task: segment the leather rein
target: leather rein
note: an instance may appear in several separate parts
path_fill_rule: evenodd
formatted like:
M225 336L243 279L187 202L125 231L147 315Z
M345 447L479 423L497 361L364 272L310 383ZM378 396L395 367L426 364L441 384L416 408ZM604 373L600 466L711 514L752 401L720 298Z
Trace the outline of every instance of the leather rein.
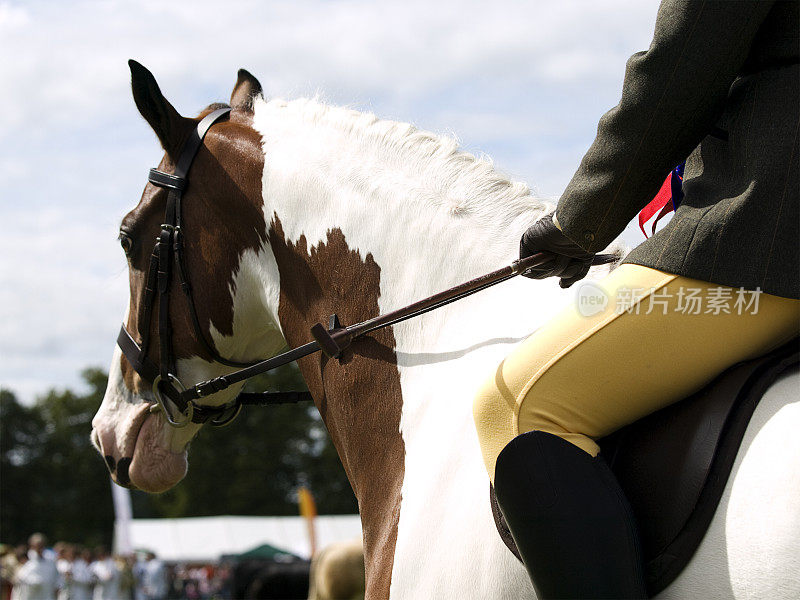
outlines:
M233 401L220 406L201 404L197 400L208 397L229 387L319 351L330 358L339 358L354 340L375 331L421 315L509 279L552 259L550 254L538 253L507 266L399 309L350 326L343 326L336 315L331 316L327 327L318 323L311 328L312 341L268 359L254 362L238 362L220 356L212 342L206 339L199 322L183 256L183 232L181 228L181 199L187 185L187 175L192 162L207 132L212 125L230 112L231 108L221 108L210 113L200 121L182 148L173 175L151 168L147 179L150 183L168 190L165 217L151 257L146 283L141 325L141 343L137 343L123 323L116 341L127 360L144 381L151 382L155 401L150 412L163 412L169 425L183 428L191 423L224 426L235 420L244 405L267 405L299 402L313 400L309 392L240 392ZM195 335L215 362L238 369L232 373L207 380L187 388L179 380L176 373L169 318L170 286L175 273L187 301ZM157 299L160 365L155 364L146 357L150 346L150 324ZM607 264L617 259L615 255L596 255L593 264ZM163 397L168 398L177 407L179 416L174 416Z

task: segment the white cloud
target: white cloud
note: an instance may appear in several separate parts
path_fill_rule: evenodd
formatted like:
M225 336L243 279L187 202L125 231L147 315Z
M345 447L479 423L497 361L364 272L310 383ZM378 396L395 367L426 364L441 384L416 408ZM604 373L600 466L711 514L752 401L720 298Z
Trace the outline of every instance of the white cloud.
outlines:
M269 95L291 97L319 92L332 102L368 108L381 116L410 121L438 132L453 132L470 150L493 155L498 166L552 197L560 193L594 135L597 118L617 101L626 57L649 44L657 2L636 0L484 1L361 0L227 1L50 1L0 3L0 80L5 84L0 115L0 295L0 383L30 397L50 386L75 385L81 367L107 363L128 292L114 232L120 218L138 199L147 167L159 157L157 143L131 103L127 58L135 58L153 70L168 98L184 113L194 113L211 101L226 100L239 66L257 74Z
M10 32L14 30L26 26L30 21L30 17L29 13L25 8L18 6L14 6L6 1L0 4L0 32Z
M0 42L0 52L10 58L0 63L0 79L11 84L18 110L0 113L0 131L6 133L37 124L41 127L86 123L100 116L118 115L129 106L126 58L133 57L150 66L185 110L198 110L208 98L196 97L199 90L220 90L220 83L233 80L237 66L245 66L261 76L268 91L280 94L308 93L320 88L347 102L355 95L364 98L398 96L409 101L469 80L481 80L484 84L523 87L530 83L600 83L618 80L629 45L640 48L648 43L649 31L641 31L641 22L652 18L652 4L632 1L594 2L493 2L490 10L485 2L330 2L299 0L292 2L228 2L224 8L215 0L199 0L191 2L43 2L26 9L9 3L2 5L0 23L9 23ZM628 38L633 44L619 44L619 38Z

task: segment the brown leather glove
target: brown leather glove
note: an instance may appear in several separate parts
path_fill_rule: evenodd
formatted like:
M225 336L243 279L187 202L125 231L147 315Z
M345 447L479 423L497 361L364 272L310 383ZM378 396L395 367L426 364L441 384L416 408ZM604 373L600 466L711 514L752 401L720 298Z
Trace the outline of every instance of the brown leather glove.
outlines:
M553 212L537 220L523 235L520 241L520 258L525 258L539 252L546 252L552 254L553 258L545 263L527 270L523 275L530 278L541 279L552 276L560 277L560 287L567 288L576 282L585 277L588 272L595 254L586 251L571 240L560 231L553 222Z

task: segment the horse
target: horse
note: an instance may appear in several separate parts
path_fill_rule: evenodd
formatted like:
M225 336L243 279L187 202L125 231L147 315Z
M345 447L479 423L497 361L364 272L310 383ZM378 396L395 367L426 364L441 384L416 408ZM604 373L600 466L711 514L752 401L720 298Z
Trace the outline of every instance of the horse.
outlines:
M328 545L312 556L309 578L309 587L308 600L364 600L365 588L365 571L363 547L363 543L361 539L336 542Z
M193 162L182 208L186 266L194 289L199 334L192 327L188 306L175 281L169 309L177 377L186 386L233 370L215 360L198 338L201 333L225 359L247 362L275 355L280 349L309 341L311 326L335 312L344 325L373 317L497 268L516 258L520 234L553 206L496 170L489 160L461 151L454 140L315 99L266 99L257 78L241 69L231 96L229 115L211 127ZM488 498L489 480L481 458L471 410L474 390L511 349L572 299L553 282L517 278L462 301L358 339L337 360L318 354L299 360L300 369L340 457L358 501L363 530L367 599L470 598L516 599L536 597L522 564L504 546L496 530ZM751 422L711 526L686 569L658 598L797 597L800 591L800 464L798 377L794 373L778 380L764 396ZM201 426L169 427L162 412L152 412L153 393L117 348L112 359L107 392L93 423L92 439L118 483L151 492L164 491L179 482L187 470L186 447ZM122 219L120 238L129 264L130 300L124 327L139 336L148 257L164 213L167 191L147 183L138 205ZM158 169L171 173L178 150L202 118L221 105L211 105L195 119L182 117L164 97L150 71L131 61L133 97L139 110L166 150ZM236 396L238 385L202 399L205 404L224 405ZM154 340L159 335L153 317L147 326ZM592 385L593 372L574 385ZM150 352L157 365L160 348L154 343Z

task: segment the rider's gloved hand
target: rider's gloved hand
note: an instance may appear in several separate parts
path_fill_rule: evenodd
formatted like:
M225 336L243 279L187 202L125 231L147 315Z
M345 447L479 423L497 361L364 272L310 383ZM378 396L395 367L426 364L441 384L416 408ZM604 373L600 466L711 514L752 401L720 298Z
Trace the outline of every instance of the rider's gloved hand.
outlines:
M525 258L539 252L546 252L553 255L552 259L541 265L534 267L523 273L524 276L536 279L541 279L552 276L560 277L560 287L567 288L584 277L588 272L595 254L586 251L571 240L553 223L554 212L541 218L530 227L523 235L520 241L520 258Z

